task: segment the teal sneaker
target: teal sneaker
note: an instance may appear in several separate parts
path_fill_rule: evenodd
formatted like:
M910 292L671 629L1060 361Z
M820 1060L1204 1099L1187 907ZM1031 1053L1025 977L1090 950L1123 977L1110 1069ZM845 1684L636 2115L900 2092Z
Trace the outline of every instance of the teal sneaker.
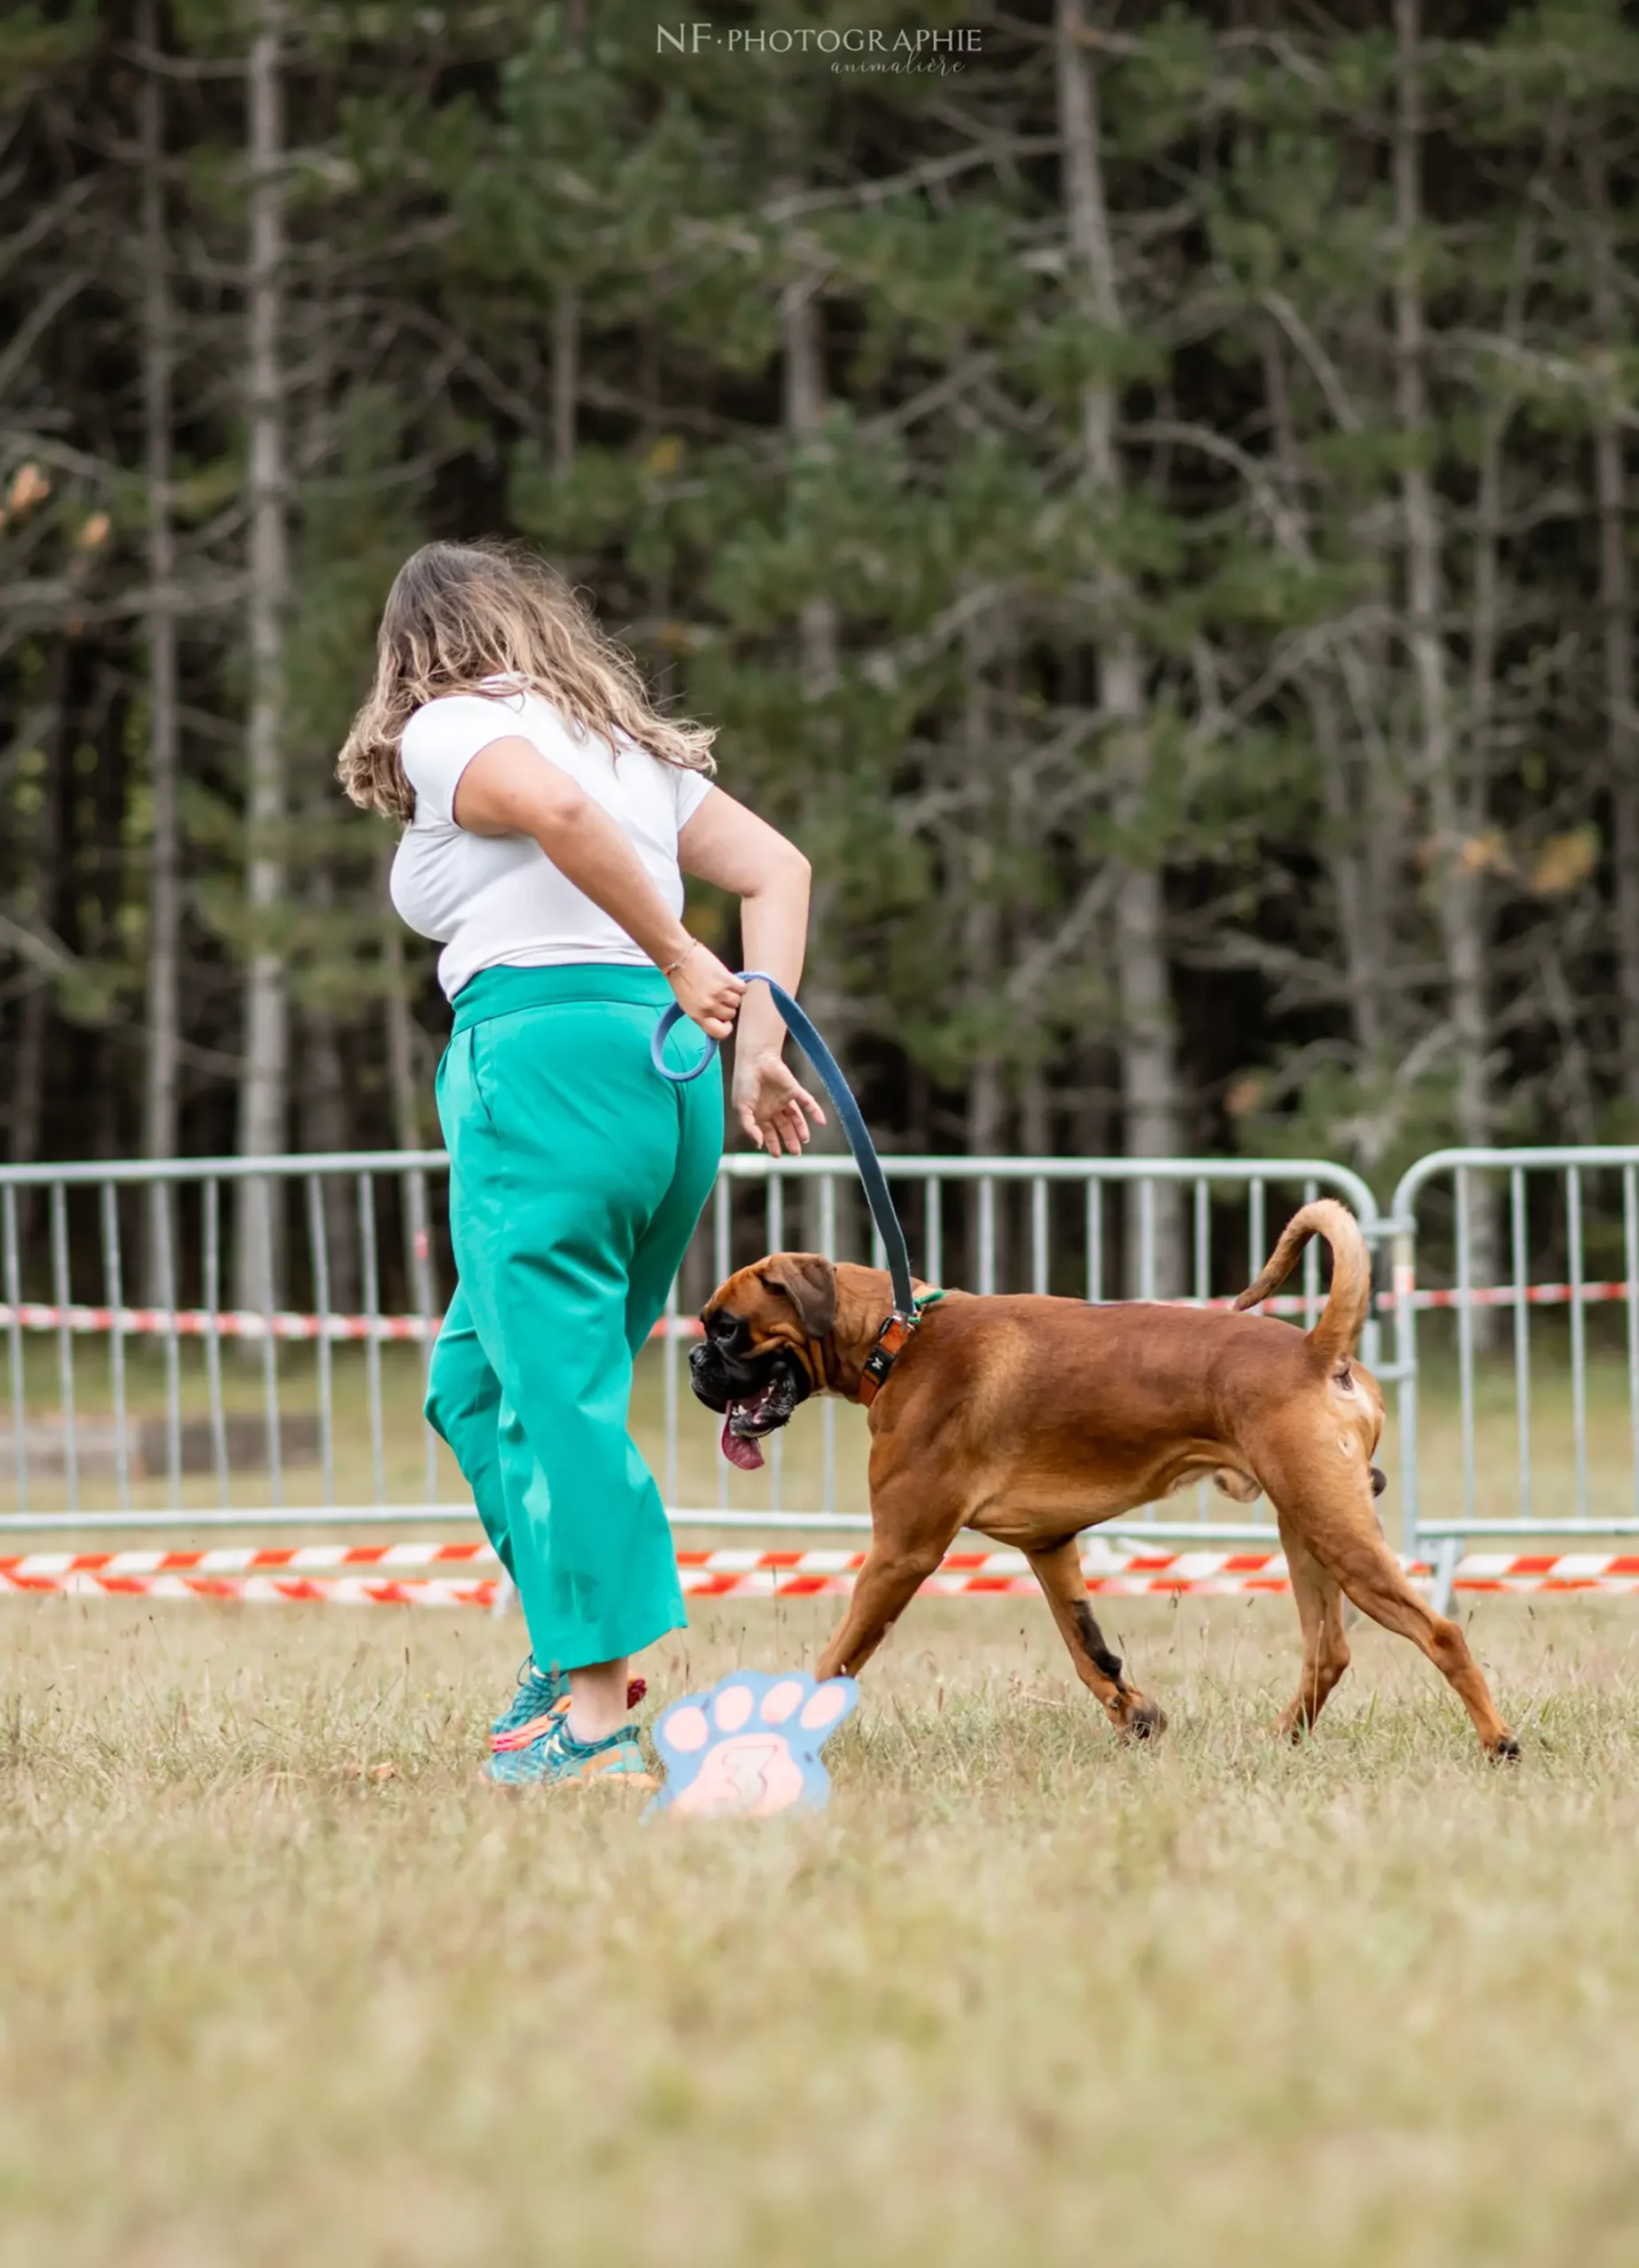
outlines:
M653 1790L659 1784L645 1765L634 1732L629 1727L594 1743L581 1743L571 1733L566 1712L549 1718L546 1728L524 1745L492 1753L483 1769L495 1784L513 1786L558 1784L619 1786L635 1790Z
M526 1658L518 1673L517 1695L506 1712L491 1724L491 1752L504 1752L524 1747L547 1729L551 1718L563 1714L569 1704L568 1677L561 1671L541 1674L532 1656ZM632 1677L627 1683L626 1707L634 1710L648 1693L646 1680Z
M551 1717L567 1706L569 1695L567 1676L560 1671L540 1672L532 1656L526 1658L517 1674L517 1689L510 1706L491 1725L491 1751L501 1752L523 1747L546 1729Z

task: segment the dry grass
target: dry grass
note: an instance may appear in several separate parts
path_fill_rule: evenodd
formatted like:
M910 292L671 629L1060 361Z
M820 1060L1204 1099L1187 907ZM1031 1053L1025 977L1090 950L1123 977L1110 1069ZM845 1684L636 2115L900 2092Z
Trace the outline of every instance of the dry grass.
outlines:
M1307 1749L1276 1749L1265 1730L1295 1671L1289 1603L1115 1608L1134 1666L1174 1714L1156 1751L1121 1749L1068 1683L1041 1608L990 1602L915 1608L834 1752L837 1796L825 1820L753 1829L663 1829L579 1798L508 1799L474 1780L482 1720L510 1685L519 1626L469 1618L17 1602L6 1607L0 1701L0 2261L7 2268L261 2268L580 2262L752 2264L1185 2264L1615 2268L1639 2248L1639 1939L1631 1924L1639 1796L1639 1620L1621 1607L1486 1605L1472 1632L1526 1743L1517 1771L1485 1767L1456 1705L1405 1647L1358 1632L1355 1670ZM657 1700L734 1662L811 1658L827 1609L711 1611L649 1666Z
M1122 2262L1122 2268L1624 2264L1639 2255L1639 1949L1630 1922L1639 1796L1639 1614L1628 1605L1484 1604L1472 1633L1526 1745L1517 1772L1485 1767L1458 1708L1408 1648L1357 1629L1356 1668L1306 1750L1277 1750L1266 1732L1296 1673L1289 1602L1110 1604L1105 1619L1174 1719L1158 1751L1122 1751L1076 1691L1039 1605L993 1601L916 1607L833 1752L838 1795L828 1819L757 1829L671 1831L575 1799L501 1798L476 1779L485 1719L509 1692L522 1628L478 1618L15 1601L0 1605L0 2268L454 2267L610 2258L623 2268ZM812 1661L830 1605L697 1609L688 1641L646 1665L657 1703L737 1662ZM1592 1377L1589 1487L1596 1510L1625 1512L1634 1480L1625 1374L1608 1356ZM415 1353L385 1356L384 1477L392 1495L423 1494ZM1569 1512L1573 1469L1565 1371L1542 1364L1534 1415L1538 1511ZM1449 1364L1433 1363L1422 1415L1425 1505L1457 1503L1462 1455ZM1479 1381L1482 1492L1512 1511L1512 1381L1495 1361ZM367 1498L373 1483L357 1351L338 1360L338 1495ZM715 1425L685 1402L680 1497L716 1502ZM820 1430L810 1413L788 1437L787 1502L818 1502ZM635 1429L660 1463L660 1364L641 1366ZM840 1413L841 1501L863 1503L858 1413ZM313 1406L311 1354L284 1355L294 1407ZM33 1348L30 1402L55 1400L48 1349ZM254 1406L255 1371L229 1364L230 1401ZM156 1407L156 1374L139 1365L132 1400ZM266 1501L265 1478L246 1473L236 1500ZM317 1496L312 1471L289 1475L294 1501ZM92 1362L82 1406L107 1406ZM731 1503L767 1501L736 1476Z

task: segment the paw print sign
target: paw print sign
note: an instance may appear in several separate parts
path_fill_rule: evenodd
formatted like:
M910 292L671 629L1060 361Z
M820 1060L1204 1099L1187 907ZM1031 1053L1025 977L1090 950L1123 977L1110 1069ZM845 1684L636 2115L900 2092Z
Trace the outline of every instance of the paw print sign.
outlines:
M649 1810L687 1816L765 1818L793 1808L821 1809L828 1799L830 1783L819 1751L858 1703L857 1682L845 1676L818 1683L807 1673L762 1674L739 1670L721 1679L708 1693L686 1697L671 1705L654 1723L653 1738L666 1768L667 1779Z

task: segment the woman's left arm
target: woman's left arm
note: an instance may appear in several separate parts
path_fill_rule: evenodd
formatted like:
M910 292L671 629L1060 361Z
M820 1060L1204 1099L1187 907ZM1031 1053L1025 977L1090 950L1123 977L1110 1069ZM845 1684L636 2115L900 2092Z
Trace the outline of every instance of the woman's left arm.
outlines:
M747 966L764 971L795 995L804 966L811 868L801 850L719 788L708 796L679 834L679 860L684 873L738 895L742 903L742 942ZM766 987L752 986L743 995L736 1023L733 1102L747 1138L772 1155L797 1154L809 1138L807 1118L823 1125L825 1114L781 1059L786 1027Z

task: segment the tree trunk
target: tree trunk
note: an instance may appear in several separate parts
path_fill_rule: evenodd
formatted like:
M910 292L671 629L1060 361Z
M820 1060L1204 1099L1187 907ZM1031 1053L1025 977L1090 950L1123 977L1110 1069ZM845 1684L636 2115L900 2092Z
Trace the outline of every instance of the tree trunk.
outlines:
M824 340L817 276L805 269L789 280L781 298L784 345L784 409L787 433L794 453L813 441L822 426L825 414ZM812 696L824 695L835 683L837 669L837 625L835 608L827 599L818 597L804 602L800 615L800 646L804 691Z
M66 925L70 874L68 799L72 792L72 759L80 722L76 703L75 638L65 629L53 641L38 711L31 718L45 762L40 780L41 796L30 842L21 862L21 904L41 930L57 939ZM39 1161L46 1138L47 1041L55 998L51 978L43 967L29 967L24 978L14 1057L5 1065L4 1091L9 1111L8 1142L11 1163ZM17 1192L19 1250L27 1256L41 1192L26 1189Z
M302 1076L299 1105L301 1147L315 1153L346 1153L351 1146L347 1082L341 1039L334 1013L321 1004L308 1008L303 1016ZM360 1311L361 1281L360 1230L355 1189L351 1177L327 1176L320 1183L330 1302L338 1312L352 1314Z
M426 1132L418 1035L412 1010L402 930L395 915L390 912L383 933L383 1007L394 1144L404 1152L423 1148ZM431 1255L422 1240L431 1234L430 1223L417 1218L415 1202L409 1200L401 1208L406 1284L416 1287ZM381 861L381 895L385 899L391 851Z
M301 1012L301 1074L297 1107L301 1149L313 1153L341 1153L352 1147L353 1136L343 1037L333 1008L323 999L308 1004ZM356 1192L351 1177L326 1177L320 1184L330 1299L334 1309L351 1314L360 1310L361 1280L360 1232ZM307 900L321 933L334 905L334 882L329 865L322 858L314 869Z
M1464 1146L1485 1146L1491 1140L1492 1117L1484 977L1486 936L1482 874L1467 853L1484 817L1475 782L1463 783L1449 703L1440 527L1433 486L1421 456L1428 429L1424 315L1416 265L1416 235L1421 224L1421 105L1419 0L1396 0L1397 95L1394 151L1394 185L1398 246L1394 298L1397 406L1405 450L1401 491L1406 567L1407 636L1416 688L1422 772L1434 835L1433 891L1447 973L1456 1083L1456 1112L1459 1138ZM1479 1190L1470 1228L1474 1282L1495 1283L1498 1256L1495 1208Z
M384 1000L385 1036L394 1141L400 1149L416 1150L423 1146L426 1132L416 1034L401 930L394 915L383 929Z
M247 314L250 520L248 636L251 682L247 733L248 907L250 936L237 1149L244 1158L278 1153L287 1141L288 1010L284 959L275 934L285 882L283 850L284 684L283 638L288 579L283 383L284 154L280 43L284 19L284 0L262 0L260 27L252 46L248 70L251 241ZM280 1208L269 1184L242 1184L235 1254L235 1298L241 1308L260 1308L276 1297Z
M1001 1068L995 1049L987 1045L978 1049L968 1068L966 1114L966 1148L972 1158L994 1157L1001 1153L1006 1141L1006 1092ZM965 919L966 940L969 957L983 965L994 950L997 926L993 908L981 898L971 899ZM973 1276L973 1263L970 1258L969 1275Z
M1598 520L1606 763L1613 829L1620 1091L1628 1109L1639 1108L1639 721L1635 710L1632 591L1627 522L1625 452L1621 427L1607 408L1596 423L1594 439ZM1607 159L1602 141L1590 141L1583 154L1587 199L1596 233L1594 251L1593 301L1598 353L1613 362L1619 338L1618 305L1613 275Z
M1385 939L1368 882L1363 843L1371 815L1359 813L1352 750L1345 741L1338 693L1329 657L1304 671L1302 682L1314 730L1328 831L1326 851L1343 953L1347 1008L1362 1069L1368 1073L1381 1064L1384 1048ZM1265 327L1263 344L1265 389L1274 452L1292 532L1289 546L1312 569L1301 464L1286 373L1285 346L1273 322Z
M126 901L128 850L126 822L131 799L132 703L123 671L116 672L105 659L99 667L94 740L97 754L96 792L87 832L85 847L89 861L92 905L83 904L94 924L86 944L94 965L111 966L122 947L121 918ZM94 1094L94 1155L104 1160L128 1157L131 1138L127 1110L131 1099L127 1081L106 1076L102 1037L83 1027L75 1036ZM97 1021L105 1029L111 1014L105 1005Z
M1495 726L1497 667L1503 634L1504 447L1512 406L1505 390L1500 399L1483 405L1474 509L1468 673L1467 773L1457 790L1463 832L1473 849L1470 871L1482 967L1488 946L1483 897L1489 854L1487 843ZM1501 1265L1501 1211L1483 1176L1471 1179L1471 1231L1476 1280L1490 1283ZM1522 332L1534 264L1535 222L1528 208L1516 235L1513 268L1501 327L1504 339L1517 343ZM1499 1336L1500 1318L1494 1309L1480 1309L1472 1318L1476 1344L1490 1347ZM1478 1010L1482 1050L1487 1043L1482 991ZM1481 1103L1488 1094L1488 1073L1482 1084ZM1491 1121L1488 1107L1484 1115L1489 1140Z
M1153 756L1148 730L1144 658L1131 622L1133 595L1120 572L1107 565L1099 576L1099 690L1114 789L1114 812L1124 838L1114 922L1125 1151L1130 1158L1177 1156L1182 1147L1182 1118L1161 882L1154 850L1140 841L1149 803ZM1105 330L1120 330L1122 321L1102 175L1096 75L1082 0L1057 0L1056 55L1061 175L1071 250L1089 309ZM1126 1261L1129 1288L1165 1296L1185 1289L1182 1212L1176 1186L1154 1184L1152 1210L1136 1183L1128 1192ZM1081 390L1084 477L1094 515L1108 520L1119 504L1123 478L1115 434L1119 403L1112 383L1093 379Z
M72 739L66 711L67 640L60 637L52 673L56 680L49 729L41 734L46 764L41 781L41 799L27 860L31 886L28 894L40 927L55 934L62 882L64 838L64 777ZM29 1164L39 1160L44 1127L46 1039L53 998L50 980L42 967L29 969L24 980L16 1050L5 1075L10 1161ZM19 1235L24 1237L34 1209L31 1193L19 1192Z
M559 479L566 478L573 467L577 446L580 340L580 299L575 284L565 281L554 292L551 353L551 431L553 471ZM566 43L570 54L579 56L584 45L586 27L584 0L571 0L565 20Z
M1495 701L1496 668L1501 633L1501 560L1503 516L1503 462L1508 413L1505 404L1486 406L1482 423L1474 514L1471 603L1466 783L1457 783L1460 822L1465 843L1475 845L1470 883L1472 923L1479 928L1478 951L1481 971L1487 946L1482 894L1487 886L1484 846ZM1502 1264L1500 1207L1486 1176L1469 1179L1469 1225L1473 1277L1480 1285L1493 1283ZM1478 1033L1482 1068L1477 1099L1485 1135L1463 1138L1489 1140L1488 1074L1484 1068L1487 1034L1481 976L1475 985L1476 1006L1470 1018ZM1474 1344L1483 1349L1496 1344L1501 1320L1494 1309L1480 1309L1471 1319ZM1524 276L1517 272L1504 328L1512 334L1523 312Z
M1053 1093L1045 1073L1039 1066L1031 1065L1021 1080L1019 1100L1019 1134L1021 1149L1028 1155L1045 1157L1053 1155Z
M177 1153L180 1041L179 957L181 887L177 812L179 749L177 625L175 602L175 548L171 510L174 320L166 214L164 91L160 74L150 67L142 92L142 234L144 272L144 405L147 530L149 710L149 781L151 801L144 1073L143 1151L148 1158L168 1158ZM149 1193L141 1262L142 1299L146 1305L159 1304L165 1283L161 1246L163 1192L157 1184ZM160 31L157 0L144 0L139 19L139 43L151 56L159 50Z
M805 268L791 276L782 291L781 304L783 341L783 407L788 447L793 462L813 441L824 422L826 394L823 330L818 276ZM834 1048L845 1045L848 1003L839 980L836 936L839 911L837 882L822 857L815 862L803 991L805 1006ZM821 701L835 686L838 665L838 630L835 609L824 596L804 601L798 617L798 672L805 700ZM849 1184L839 1182L835 1199L835 1246L838 1256L868 1257L868 1249L854 1240L857 1210ZM801 1218L804 1247L818 1250L823 1244L821 1184L816 1181L803 1184ZM827 1126L814 1130L811 1147L817 1153L842 1153L847 1146L835 1110L827 1106Z
M988 1027L1002 975L1002 925L995 851L1004 818L998 804L991 703L985 673L988 655L976 625L969 623L964 642L967 684L962 720L961 762L973 819L967 833L965 899L961 928L967 1006L977 1035L967 1072L965 1138L970 1158L994 1157L1006 1143L1006 1090L1000 1058ZM983 1254L985 1208L979 1184L970 1184L966 1210L967 1245L963 1281L975 1291L991 1292L1010 1288L1005 1232L1006 1185L992 1185L989 1210L990 1248L988 1266Z
M577 444L580 322L579 294L573 285L564 284L555 294L553 310L551 378L552 414L552 460L554 474L562 480L572 470Z

